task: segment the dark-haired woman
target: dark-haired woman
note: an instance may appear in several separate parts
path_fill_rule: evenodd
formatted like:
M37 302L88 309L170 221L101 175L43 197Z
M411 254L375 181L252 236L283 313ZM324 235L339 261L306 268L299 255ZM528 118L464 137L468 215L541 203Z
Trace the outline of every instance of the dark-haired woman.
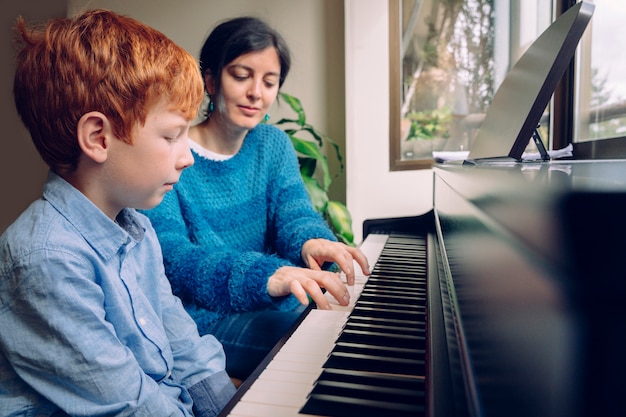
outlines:
M361 251L338 242L324 220L312 207L300 176L297 157L288 137L282 130L264 123L290 68L290 51L281 35L257 18L243 17L222 22L211 32L201 51L200 66L209 100L205 119L191 129L190 135L195 164L186 170L172 192L167 194L162 204L147 213L157 231L163 250L167 274L174 290L197 323L201 334L213 334L221 341L226 352L228 373L235 379L245 379L291 326L311 299L322 309L331 307L322 291L322 287L342 305L349 303L349 292L339 274L327 271L327 266L334 263L343 271L349 284L353 283L356 264L367 275L367 260Z

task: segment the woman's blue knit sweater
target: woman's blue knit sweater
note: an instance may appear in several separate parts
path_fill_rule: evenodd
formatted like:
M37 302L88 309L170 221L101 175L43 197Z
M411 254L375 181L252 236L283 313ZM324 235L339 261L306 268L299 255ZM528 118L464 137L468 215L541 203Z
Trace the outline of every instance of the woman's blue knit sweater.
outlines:
M239 152L230 159L223 161L210 160L194 152L195 164L183 171L179 183L165 197L159 206L145 212L151 220L157 232L163 251L166 272L173 289L197 323L201 334L207 325L230 313L263 309L291 310L300 305L294 296L274 298L269 296L266 286L269 277L281 266L290 265L304 266L301 257L301 248L305 241L314 238L336 239L324 220L313 208L300 176L297 157L288 137L282 130L270 125L260 124L248 133Z

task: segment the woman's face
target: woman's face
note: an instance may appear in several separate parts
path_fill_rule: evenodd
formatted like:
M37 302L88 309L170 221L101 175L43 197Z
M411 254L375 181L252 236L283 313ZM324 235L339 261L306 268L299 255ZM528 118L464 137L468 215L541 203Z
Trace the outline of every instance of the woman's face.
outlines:
M281 69L278 54L273 46L262 50L248 53L238 57L224 67L221 76L222 93L224 114L222 115L225 120L232 125L244 129L251 129L261 122L270 109L276 98L279 90L280 71Z

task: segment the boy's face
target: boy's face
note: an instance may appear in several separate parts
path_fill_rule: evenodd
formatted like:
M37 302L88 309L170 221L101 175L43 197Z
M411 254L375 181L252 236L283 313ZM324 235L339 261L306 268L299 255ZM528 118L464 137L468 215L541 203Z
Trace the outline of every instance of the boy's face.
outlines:
M159 204L166 193L171 190L185 168L193 165L193 159L188 143L189 122L177 111L168 110L163 102L152 108L147 115L144 126L138 125L133 129L132 145L119 140L112 141L109 153L109 184L108 199L115 210L130 207L142 209L149 209Z

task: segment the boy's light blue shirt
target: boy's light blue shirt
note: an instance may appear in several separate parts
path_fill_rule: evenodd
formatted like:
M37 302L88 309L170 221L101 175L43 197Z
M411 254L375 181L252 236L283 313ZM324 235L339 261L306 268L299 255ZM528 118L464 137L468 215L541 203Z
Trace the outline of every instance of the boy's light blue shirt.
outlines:
M48 415L60 408L70 415L192 416L192 403L188 388L209 377L223 381L228 379L224 371L225 360L222 347L213 336L199 337L195 324L172 293L164 272L160 248L154 231L147 218L131 209L124 209L117 218L118 226L81 193L54 173L50 173L41 199L33 203L0 238L0 415Z

